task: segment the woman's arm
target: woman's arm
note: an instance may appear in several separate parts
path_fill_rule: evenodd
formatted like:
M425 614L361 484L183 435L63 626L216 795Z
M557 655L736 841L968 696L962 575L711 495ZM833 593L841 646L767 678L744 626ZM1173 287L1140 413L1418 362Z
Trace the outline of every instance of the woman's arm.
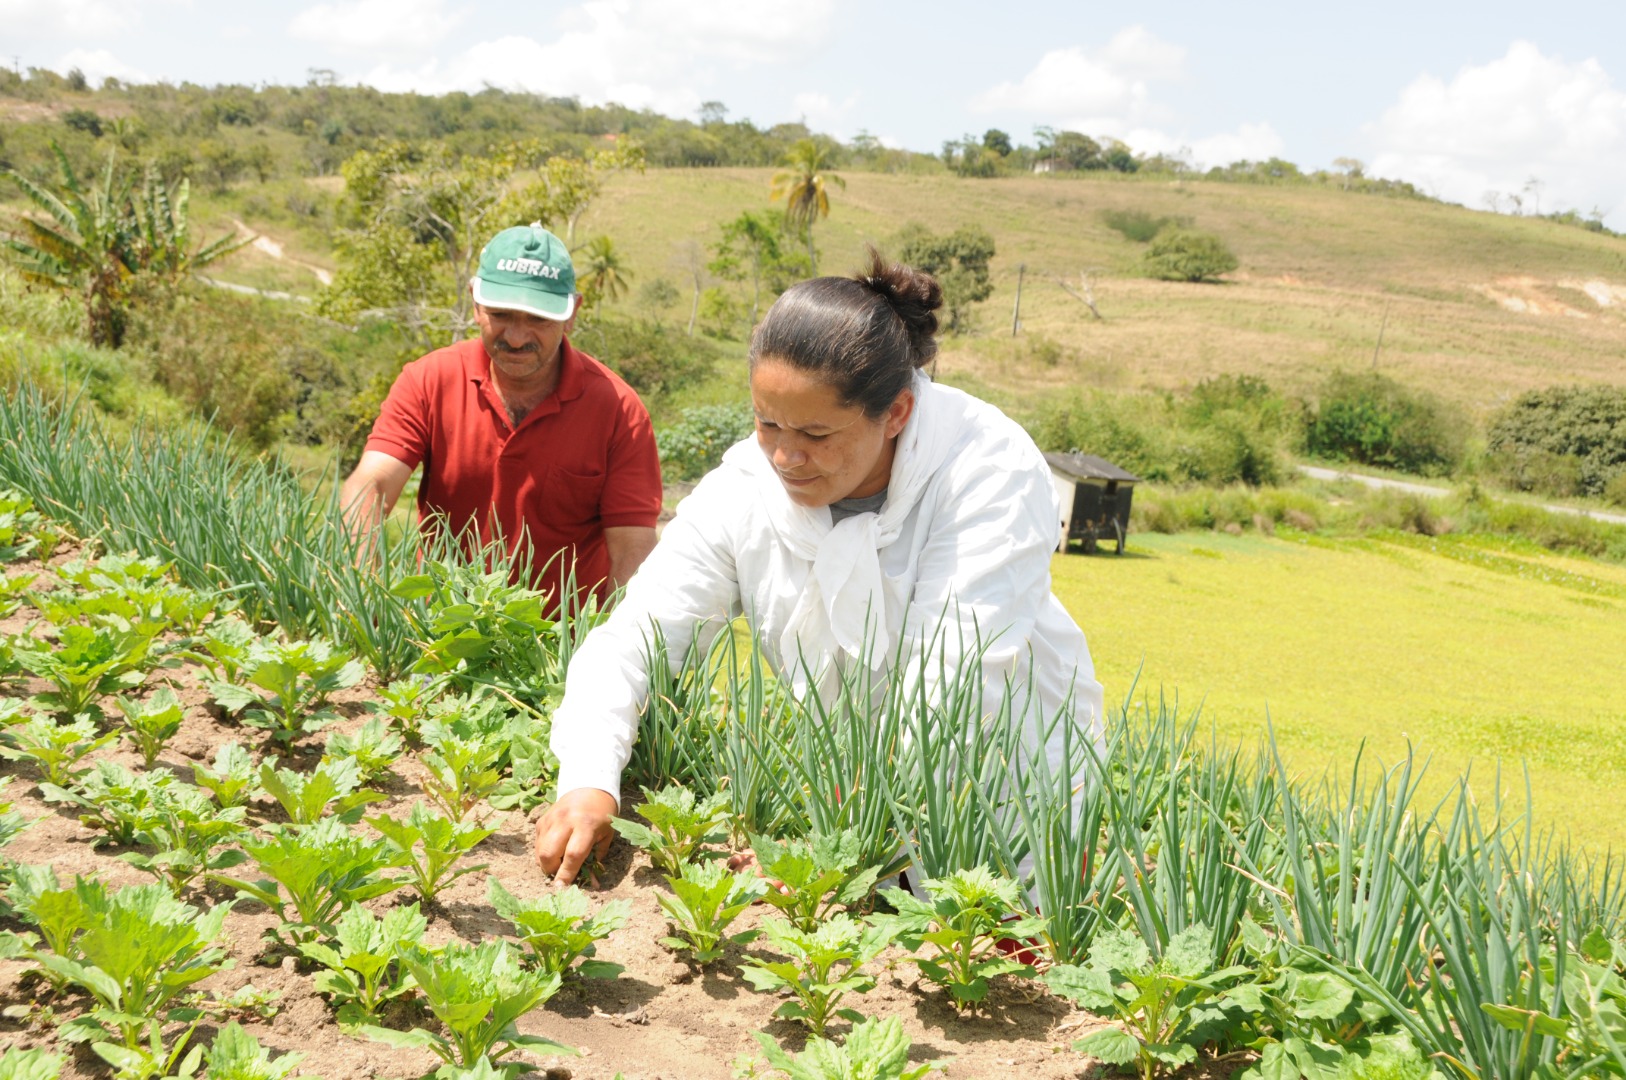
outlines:
M551 746L560 763L560 800L537 822L536 853L541 868L568 885L590 852L606 849L610 838L609 822L618 804L621 774L630 756L648 686L648 650L658 625L673 663L679 662L697 633L705 645L737 609L740 597L733 548L726 525L740 513L740 494L730 491L729 475L712 473L684 503L606 622L591 632L567 671L565 697L554 714Z

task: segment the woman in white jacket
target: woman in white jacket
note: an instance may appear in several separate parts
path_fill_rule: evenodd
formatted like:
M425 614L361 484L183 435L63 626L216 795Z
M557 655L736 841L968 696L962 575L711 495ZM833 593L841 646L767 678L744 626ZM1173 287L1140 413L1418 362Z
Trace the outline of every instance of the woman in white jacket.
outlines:
M979 641L987 708L996 710L1008 680L1033 688L1028 726L1068 705L1099 733L1102 697L1083 634L1050 591L1049 559L1059 536L1059 511L1047 464L1027 433L990 404L931 382L921 370L933 357L941 291L932 276L875 257L869 273L853 278L826 277L799 283L780 296L753 334L749 356L756 435L734 446L685 501L607 621L591 633L568 671L565 696L553 719L552 747L560 762L559 799L536 824L536 854L542 869L568 884L590 853L604 854L647 687L646 654L657 623L673 656L680 657L696 634L705 642L739 614L748 616L769 662L796 688L828 683L858 658L909 656L925 646L968 651ZM933 659L913 671L956 669Z

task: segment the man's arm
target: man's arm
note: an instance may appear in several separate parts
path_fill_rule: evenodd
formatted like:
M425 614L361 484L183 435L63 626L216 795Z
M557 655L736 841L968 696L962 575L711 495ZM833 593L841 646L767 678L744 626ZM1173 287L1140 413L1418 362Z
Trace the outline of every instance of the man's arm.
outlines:
M376 527L394 508L414 467L382 451L366 450L355 468L340 489L340 504L353 534L361 535Z
M611 589L619 589L625 585L654 548L657 540L657 534L654 528L631 526L607 527L603 530L609 562L609 584Z

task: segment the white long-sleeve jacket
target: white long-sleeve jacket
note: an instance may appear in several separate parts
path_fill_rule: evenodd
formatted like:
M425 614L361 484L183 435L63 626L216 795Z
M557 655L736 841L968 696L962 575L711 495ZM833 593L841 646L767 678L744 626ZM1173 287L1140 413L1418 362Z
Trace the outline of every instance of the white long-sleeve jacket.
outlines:
M675 664L697 633L704 644L734 616L747 614L770 663L794 685L805 684L806 664L838 666L863 651L867 627L873 656L891 660L900 639L913 650L932 639L946 611L965 631L946 635L949 650L981 638L986 709L997 710L1008 679L1034 682L1029 728L1070 702L1078 718L1101 732L1102 696L1083 633L1050 590L1050 558L1058 540L1060 516L1048 465L1027 433L997 408L920 376L916 381L916 407L898 443L884 507L831 526L830 510L793 504L753 436L734 446L682 504L608 620L590 634L568 670L565 695L553 718L552 747L560 762L559 792L592 787L619 797L621 772L628 762L647 688L646 659L651 625L658 622Z

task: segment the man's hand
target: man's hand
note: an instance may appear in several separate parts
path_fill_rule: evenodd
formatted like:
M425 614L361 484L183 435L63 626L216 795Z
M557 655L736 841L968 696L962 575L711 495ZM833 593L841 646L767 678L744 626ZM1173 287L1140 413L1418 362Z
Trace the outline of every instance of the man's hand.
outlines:
M572 884L589 854L601 860L607 853L614 834L610 824L617 808L617 800L607 792L593 788L579 788L566 793L538 819L535 834L535 852L539 867L563 885Z

